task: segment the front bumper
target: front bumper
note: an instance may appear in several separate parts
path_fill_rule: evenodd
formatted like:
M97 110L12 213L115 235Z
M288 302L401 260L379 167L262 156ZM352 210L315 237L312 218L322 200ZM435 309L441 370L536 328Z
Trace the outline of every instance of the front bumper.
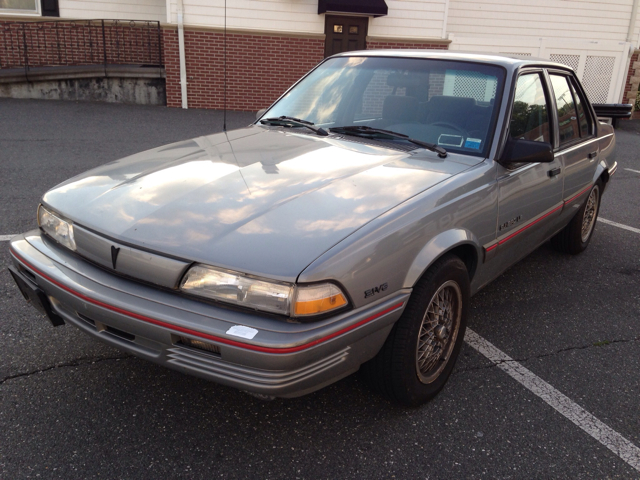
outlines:
M314 391L352 373L379 351L393 325L405 307L410 291L404 290L388 296L374 304L311 324L289 323L257 314L232 310L201 302L114 275L82 259L52 242L35 230L13 238L11 242L11 255L17 270L24 280L43 291L54 314L97 339L140 357L183 372L251 392L280 397L295 397ZM233 325L249 326L259 332L249 340L226 334ZM187 346L189 340L205 342L208 350Z

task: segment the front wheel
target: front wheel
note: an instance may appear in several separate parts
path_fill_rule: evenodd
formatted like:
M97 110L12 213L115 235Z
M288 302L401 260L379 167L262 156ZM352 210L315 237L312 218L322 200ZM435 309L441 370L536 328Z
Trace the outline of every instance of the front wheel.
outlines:
M407 406L418 406L432 399L444 386L453 368L462 344L466 327L466 320L470 294L468 273L465 264L455 255L447 255L437 261L425 274L415 287L404 312L393 328L381 350L376 357L363 366L363 373L373 387L391 400Z
M551 243L553 247L562 252L576 255L586 249L591 239L596 222L599 210L602 188L602 183L599 181L593 185L585 202L567 226L551 239Z

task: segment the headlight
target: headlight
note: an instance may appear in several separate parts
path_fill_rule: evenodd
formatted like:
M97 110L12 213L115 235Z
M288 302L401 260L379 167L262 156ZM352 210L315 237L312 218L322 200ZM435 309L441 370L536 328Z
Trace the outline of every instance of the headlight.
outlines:
M181 284L181 290L187 293L216 300L283 315L304 316L316 315L332 311L347 305L346 297L338 287L329 283L297 287L291 284L270 281L253 278L239 273L216 268L204 265L195 265L186 274Z
M76 245L74 237L73 226L71 222L63 220L48 210L43 205L39 205L37 214L39 227L55 240L64 246L72 250L76 251Z
M245 276L240 274L203 265L195 265L186 274L180 287L183 291L200 296L270 312L288 315L290 311L290 306L293 289L293 285L289 284L264 281Z

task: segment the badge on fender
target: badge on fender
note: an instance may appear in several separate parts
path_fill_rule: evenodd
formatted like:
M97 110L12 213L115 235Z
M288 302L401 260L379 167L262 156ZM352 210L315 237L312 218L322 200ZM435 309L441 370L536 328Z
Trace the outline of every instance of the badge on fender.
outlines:
M384 291L388 288L388 284L387 283L383 283L383 284L365 291L364 294L364 298L368 298L376 294Z

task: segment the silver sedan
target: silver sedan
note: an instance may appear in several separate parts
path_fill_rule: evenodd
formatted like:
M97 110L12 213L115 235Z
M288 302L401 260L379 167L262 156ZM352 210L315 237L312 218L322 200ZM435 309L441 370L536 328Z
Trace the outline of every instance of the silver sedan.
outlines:
M406 50L353 52L328 58L303 78L249 126L158 148L101 166L58 185L44 195L38 209L39 228L11 240L12 274L25 297L55 325L69 324L102 341L162 365L260 395L293 397L309 393L361 369L374 388L398 403L417 406L436 396L450 375L464 336L470 296L548 239L559 250L575 255L587 247L594 229L602 193L616 166L612 156L615 140L613 127L601 122L572 70L560 64L531 59Z

